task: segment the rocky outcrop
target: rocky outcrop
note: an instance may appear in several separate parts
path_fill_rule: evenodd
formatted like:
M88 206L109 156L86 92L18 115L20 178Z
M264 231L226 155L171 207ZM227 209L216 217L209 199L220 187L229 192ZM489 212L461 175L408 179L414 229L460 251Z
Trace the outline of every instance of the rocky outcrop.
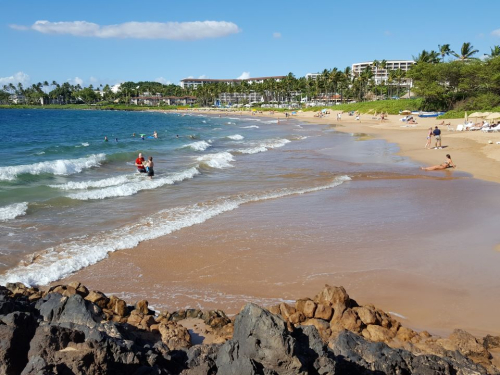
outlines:
M327 286L313 299L300 299L293 305L283 303L268 310L251 303L246 305L233 321L220 310L203 311L192 309L155 314L144 299L129 307L122 299L96 291L90 291L79 283L55 286L44 292L16 283L0 288L0 374L36 374L181 374L190 375L213 374L439 374L476 374L499 373L491 364L490 350L500 347L500 338L491 336L479 340L464 331L457 330L447 339L434 337L425 332L418 333L402 326L387 314L371 305L360 306L350 298L344 288ZM188 319L197 319L224 343L192 345L191 333L182 325ZM405 348L394 348L386 344L400 343Z

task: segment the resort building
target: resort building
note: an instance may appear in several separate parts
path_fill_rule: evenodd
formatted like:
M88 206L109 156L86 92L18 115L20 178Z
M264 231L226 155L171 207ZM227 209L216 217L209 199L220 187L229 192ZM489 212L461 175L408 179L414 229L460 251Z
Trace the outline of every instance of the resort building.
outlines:
M237 84L241 84L242 82L246 82L250 84L253 83L261 83L267 80L271 79L276 81L280 81L286 77L284 76L272 76L268 77L262 77L243 79L207 79L185 78L180 81L180 86L183 88L192 88L196 89L196 88L205 84L216 83Z
M311 80L309 79L314 79L314 80L318 78L320 75L321 77L321 73L307 73L305 76L306 79Z
M192 105L196 103L196 97L190 96L177 97L173 96L162 96L159 94L151 96L145 96L133 97L130 99L130 103L136 105L158 106L161 105Z
M382 82L387 83L389 77L390 71L401 69L403 71L407 72L416 61L410 60L387 60L386 63L385 68L383 69L373 64L373 61L352 64L352 73L353 77L359 75L368 68L372 69L374 82L378 85L382 83ZM409 78L408 80L403 80L402 83L406 85L412 86L412 82Z

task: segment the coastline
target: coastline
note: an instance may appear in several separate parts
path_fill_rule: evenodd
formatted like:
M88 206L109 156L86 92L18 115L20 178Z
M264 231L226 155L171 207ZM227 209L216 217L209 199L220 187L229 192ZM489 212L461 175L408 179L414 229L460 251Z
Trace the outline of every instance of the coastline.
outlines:
M265 306L266 300L275 302L278 295L284 301L300 297L302 293L313 293L319 283L342 285L356 292L355 296L363 302L374 302L387 310L412 315L408 324L412 327L421 330L431 327L432 332L445 335L457 326L466 329L479 336L490 333L500 332L500 327L476 326L463 324L455 325L465 314L469 320L476 311L472 308L466 311L454 312L449 308L466 300L474 291L461 292L459 287L437 286L434 282L406 271L388 269L370 273L359 273L339 270L319 278L309 286L302 285L299 294L293 291L295 282L293 274L301 263L296 253L281 273L275 273L271 284L248 283L256 275L251 272L260 269L262 275L273 272L272 268L259 266L259 260L274 253L276 265L283 256L286 260L290 254L260 237L250 243L243 235L228 240L231 229L244 228L261 234L263 229L255 227L255 222L249 221L254 207L243 207L236 213L229 213L205 223L201 226L182 230L170 238L163 237L141 243L136 248L114 253L109 258L70 277L58 282L81 281L94 287L91 280L97 275L102 276L111 265L113 272L105 279L110 292L121 293L120 286L127 282L128 276L123 274L123 270L131 267L142 278L133 282L136 295L147 290L153 295L169 285L178 285L187 280L193 290L185 289L185 296L173 291L168 302L180 308L190 300L189 293L197 293L210 299L210 292L217 296L218 290L224 289L226 295L219 295L220 299L209 307L222 308L231 313L237 312L242 304L234 300L251 296ZM368 137L385 139L400 145L399 155L409 156L413 153L417 155L412 159L431 164L440 162L447 150L424 150L420 139L426 128L437 121L429 118L418 128L401 128L393 116L387 123L381 124L362 117L361 124L342 120L341 126L336 126L336 130L347 133L357 133L360 139ZM334 116L321 119L314 118L310 115L296 118L314 124L332 125ZM468 155L472 151L461 145L460 154L454 151L452 155L456 164L462 165L461 155ZM430 316L422 300L429 304L439 304L437 316ZM376 302L371 297L380 285L387 287L392 284L398 285L378 294ZM476 140L457 138L461 144L474 147ZM488 297L488 291L473 299L476 306ZM268 214L270 209L267 205L261 209L272 223L276 218ZM484 180L499 182L498 176L485 174ZM241 256L257 262L249 266L241 261ZM365 280L362 288L353 284L360 276ZM476 159L485 158L481 151L472 150ZM217 246L205 243L206 237L217 241ZM292 207L289 216L300 212L300 208ZM481 168L474 170L475 177L481 176ZM430 177L439 177L443 173L429 173ZM215 259L215 264L206 265L208 259ZM444 144L448 138L448 132L444 131ZM220 112L225 115L233 116L237 113ZM273 118L267 114L255 114L259 116ZM273 116L284 120L283 114ZM153 298L153 304L160 300ZM250 113L238 113L246 116ZM273 232L267 238L272 239ZM491 315L490 322L495 319Z
M462 165L463 157L486 158L482 150L476 150L481 134L444 132L444 145L454 150L423 150L421 139L426 127L438 121L430 119L416 127L401 127L396 115L382 124L362 114L361 124L344 119L336 124L335 113L325 118L314 118L312 113L300 114L287 124L284 114L255 114L266 119L248 119L252 112L221 113L222 117L242 116L249 120L271 123L278 118L286 125L274 129L290 131L298 142L276 153L259 154L253 164L239 170L245 178L248 171L268 172L272 163L277 170L263 174L287 179L281 186L295 186L307 181L307 186L323 183L334 175L352 172L352 180L339 188L244 204L233 212L226 212L198 226L187 227L170 235L142 242L138 246L111 254L104 260L53 284L75 280L132 302L140 296L148 298L157 308L182 308L199 305L235 313L249 300L265 306L310 295L325 283L346 286L361 303L373 302L405 320L408 325L418 330L428 329L437 334L447 335L454 327L463 328L479 336L500 332L500 327L493 312L500 308L500 287L496 280L489 284L475 282L467 275L470 285L455 283L449 274L436 280L433 274L448 273L448 268L462 277L462 263L469 265L470 257L477 257L476 272L484 263L489 273L497 259L490 242L493 236L495 219L476 233L467 224L481 224L489 217L493 218L499 207L486 209L485 198L494 199L494 176L486 176L485 181L473 179L460 168L456 171L421 172L412 160L425 159L428 164L439 163L446 152L451 152L455 163ZM418 228L419 222L412 220L410 232L404 227L405 216L401 213L386 227L378 221L380 216L404 210L405 201L411 202L405 213L417 208L418 215L430 220L432 229ZM478 238L480 254L466 250L474 248L462 245L460 237ZM444 206L429 203L427 193L450 198ZM413 269L420 259L431 259L437 268L431 272L420 264L420 269ZM451 237L442 236L439 226L450 215ZM467 188L479 194L473 202L452 201L457 197L468 201ZM362 212L367 216L356 214L357 221L343 220L352 210ZM194 186L176 186L180 190L201 188L199 179ZM435 246L443 239L449 242L444 250ZM475 320L479 307L486 323ZM472 215L460 216L460 210L475 213L479 220ZM221 124L234 125L234 120L222 118ZM447 211L429 215L429 208ZM199 114L188 111L192 116L185 119L196 119ZM177 202L166 194L167 204ZM261 125L261 131L268 131L271 126ZM493 152L498 145L488 145ZM406 262L393 262L404 257ZM407 158L413 151L417 157ZM445 143L454 138L453 145ZM406 158L393 157L398 153ZM398 196L397 191L408 192Z
M443 122L451 124L449 131L447 126L439 126L442 132L442 150L428 150L424 148L427 132L429 127L433 128L444 120L433 118L416 118L418 124L409 126L398 120L403 116L397 115L388 115L385 121L381 121L368 114L361 114L359 122L344 112L331 110L328 116L320 118L314 116L315 112L298 112L289 119L303 121L307 123L316 124L334 125L337 131L347 133L358 133L376 139L383 139L388 142L397 144L399 148L398 155L408 157L415 161L427 166L439 164L443 162L445 154L450 153L458 170L469 173L475 178L500 183L500 169L497 165L500 161L500 143L500 132L465 131L459 132L455 131L457 125L463 123L463 119L448 119ZM261 113L248 111L227 111L196 109L187 111L163 111L177 113L189 113L198 112L224 116L231 115L247 115L276 118L282 121L287 121L284 113L278 112L272 114L268 112ZM342 113L341 121L335 120L338 112ZM489 144L490 139L493 143Z

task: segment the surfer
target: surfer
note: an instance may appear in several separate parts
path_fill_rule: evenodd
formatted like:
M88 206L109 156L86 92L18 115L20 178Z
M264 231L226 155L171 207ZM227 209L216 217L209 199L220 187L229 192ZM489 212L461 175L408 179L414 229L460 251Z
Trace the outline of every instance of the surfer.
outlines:
M153 135L154 138L158 138L158 135L155 129Z
M108 142L108 138L106 135L104 138L104 142Z
M138 157L135 161L135 165L140 173L146 173L146 170L144 164L145 159L143 158L142 153L139 153Z

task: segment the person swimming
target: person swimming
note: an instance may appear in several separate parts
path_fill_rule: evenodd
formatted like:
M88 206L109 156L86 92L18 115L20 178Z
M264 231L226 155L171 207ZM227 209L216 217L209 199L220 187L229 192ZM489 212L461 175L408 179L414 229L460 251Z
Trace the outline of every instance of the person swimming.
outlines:
M106 135L104 138L104 142L108 142L108 138Z
M154 138L158 138L158 135L155 129L153 135Z

